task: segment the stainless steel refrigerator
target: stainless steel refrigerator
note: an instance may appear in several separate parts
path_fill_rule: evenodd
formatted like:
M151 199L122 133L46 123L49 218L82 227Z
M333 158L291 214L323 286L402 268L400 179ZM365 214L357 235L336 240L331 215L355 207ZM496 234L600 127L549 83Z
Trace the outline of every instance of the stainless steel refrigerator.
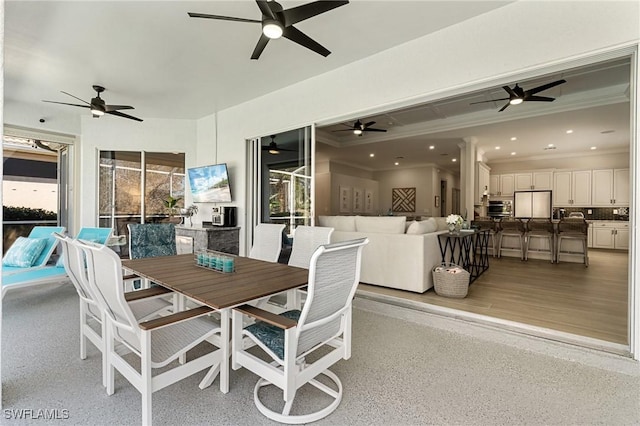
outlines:
M517 218L539 218L550 219L552 216L552 191L516 191L514 194L514 216Z

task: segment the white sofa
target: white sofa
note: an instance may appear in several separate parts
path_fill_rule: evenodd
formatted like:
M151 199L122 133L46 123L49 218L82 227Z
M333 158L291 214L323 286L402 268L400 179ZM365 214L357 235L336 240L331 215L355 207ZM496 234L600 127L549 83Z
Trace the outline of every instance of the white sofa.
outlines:
M331 237L331 242L336 242L368 237L370 242L363 249L360 281L364 283L421 293L433 287L432 268L442 262L437 235L448 231L444 218L432 218L418 222L407 222L405 216L319 216L318 221L319 226L333 227L335 229Z

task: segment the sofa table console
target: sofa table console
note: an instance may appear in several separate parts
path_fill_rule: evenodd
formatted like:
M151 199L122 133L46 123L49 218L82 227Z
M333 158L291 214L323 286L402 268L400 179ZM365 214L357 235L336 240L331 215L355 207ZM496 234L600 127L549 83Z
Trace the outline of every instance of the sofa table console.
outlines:
M458 234L446 233L438 235L441 255L443 263L453 263L467 270L470 274L470 284L476 280L481 274L489 268L488 242L489 240L489 230L462 231Z

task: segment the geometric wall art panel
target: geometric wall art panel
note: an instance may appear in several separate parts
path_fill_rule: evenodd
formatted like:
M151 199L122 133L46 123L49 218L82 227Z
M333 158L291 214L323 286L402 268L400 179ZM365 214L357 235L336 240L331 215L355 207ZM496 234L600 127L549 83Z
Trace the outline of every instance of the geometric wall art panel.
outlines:
M392 212L415 212L416 204L416 188L392 188Z

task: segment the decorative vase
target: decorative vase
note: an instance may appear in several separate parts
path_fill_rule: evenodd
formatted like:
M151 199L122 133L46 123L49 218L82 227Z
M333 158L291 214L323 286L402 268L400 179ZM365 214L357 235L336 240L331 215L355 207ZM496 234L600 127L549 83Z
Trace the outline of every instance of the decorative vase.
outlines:
M462 223L456 223L454 226L454 231L452 232L456 235L459 235L462 228Z
M449 233L454 234L456 229L456 224L448 224Z

